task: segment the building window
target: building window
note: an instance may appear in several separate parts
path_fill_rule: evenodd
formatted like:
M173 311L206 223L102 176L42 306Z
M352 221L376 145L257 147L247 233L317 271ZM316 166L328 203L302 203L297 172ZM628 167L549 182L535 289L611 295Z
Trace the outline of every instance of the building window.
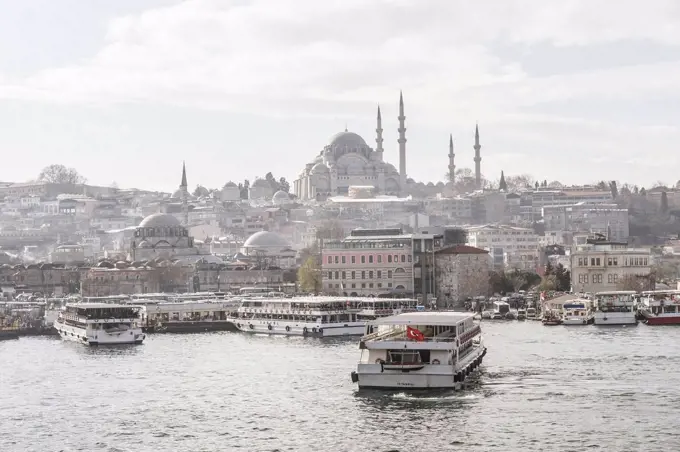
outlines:
M616 266L618 265L618 258L614 257L613 260L613 265Z
M373 255L369 255L368 257L368 261L369 263L373 263Z
M369 271L369 279L373 279L373 271Z
M342 279L345 280L346 278L346 271L342 271Z
M361 263L364 264L365 262L365 257L363 254L361 257Z
M352 283L351 286L352 289L356 288L356 284L354 283Z
M361 278L362 280L366 279L365 275L365 271L362 271L361 274Z
M403 264L406 260L406 255L401 255L401 261Z
M613 260L610 256L607 261L608 262L608 266L612 266L613 264Z
M377 257L377 261L378 263L382 263L382 255L378 255Z
M334 277L335 275L335 279L339 279L339 273L340 272L336 271Z
M387 261L388 263L392 263L392 255L388 255L387 257Z
M372 289L374 285L373 283L369 283L369 288L371 288Z
M608 278L607 279L609 284L613 283L613 276L612 274L608 274ZM612 260L610 259L609 259L610 261Z
M327 262L328 264L332 264L332 256L328 256L327 258Z
M351 263L354 264L356 263L356 258L355 256L351 256Z
M578 266L583 266L583 258L578 258Z
M618 274L614 274L613 277L613 281L614 283L618 283Z
M352 271L351 274L351 279L355 279L355 271Z
M328 274L328 279L332 279L332 275L333 276L331 271L329 271Z
M388 279L391 279L393 277L393 273L392 270L388 270Z
M589 279L588 275L586 274L584 275L583 276L583 282L587 284Z
M382 283L378 282L380 283L377 283L377 288L382 288Z
M377 279L381 279L382 277L382 271L378 270L377 273Z
M346 256L343 255L341 258L341 263L344 264L346 263Z
M596 266L600 266L601 264L601 260L598 256L598 258L596 258Z
M334 263L337 264L339 263L339 256L334 256Z
M366 283L362 283L361 286L362 289L365 289L366 287Z
M397 263L399 262L399 257L398 255L394 255L394 262Z
M591 266L595 266L595 258L591 258L590 260L591 262Z
M412 256L410 255L408 255L408 262L411 263L412 261Z

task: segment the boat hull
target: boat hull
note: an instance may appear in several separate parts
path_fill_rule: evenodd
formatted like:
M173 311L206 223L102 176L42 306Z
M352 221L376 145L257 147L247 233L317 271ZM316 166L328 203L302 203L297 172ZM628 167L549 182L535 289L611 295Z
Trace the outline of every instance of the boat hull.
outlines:
M597 311L594 317L594 321L595 325L637 325L637 320L634 312L626 311L628 312L605 312Z
M680 315L676 314L675 315L669 314L658 316L651 314L643 312L642 314L644 318L647 325L653 325L651 326L660 325L676 325L680 324Z
M198 321L194 322L169 322L163 323L159 326L151 325L145 328L145 332L158 334L159 333L192 333L222 331L238 331L238 328L230 321Z
M390 369L378 363L364 364L359 364L356 371L352 376L353 381L357 382L360 389L400 390L433 389L451 389L458 390L463 388L465 379L477 372L486 353L486 349L482 346L478 346L470 353L456 366L441 364L417 366L414 370L406 371L398 369Z
M360 336L365 333L365 323L361 322L353 322L345 324L323 324L295 322L269 321L250 319L234 319L233 321L237 329L241 331L253 334L266 334L311 337L329 337Z
M76 327L59 322L55 322L54 326L62 339L69 341L77 342L82 344L91 346L104 345L120 345L141 344L144 340L146 335L142 332L141 328L130 328L129 330L112 333L108 333L100 330L95 333L88 333L85 329Z
M592 324L594 320L592 317L588 317L590 318L565 318L561 321L563 325L572 326L582 326Z

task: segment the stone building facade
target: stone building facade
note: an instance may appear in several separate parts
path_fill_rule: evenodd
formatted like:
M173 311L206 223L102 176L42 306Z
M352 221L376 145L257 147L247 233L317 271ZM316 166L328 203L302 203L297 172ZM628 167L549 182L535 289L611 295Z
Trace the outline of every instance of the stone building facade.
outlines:
M450 307L469 298L488 295L490 289L489 282L489 271L491 270L489 252L486 250L465 245L459 245L442 249L435 253L435 274L437 301L438 307Z

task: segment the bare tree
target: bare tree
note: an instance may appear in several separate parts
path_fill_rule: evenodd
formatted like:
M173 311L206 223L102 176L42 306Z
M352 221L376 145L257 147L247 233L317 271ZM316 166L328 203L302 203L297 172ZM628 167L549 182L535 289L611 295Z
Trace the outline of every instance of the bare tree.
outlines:
M510 280L514 290L514 292L518 292L526 283L526 279L523 275L519 274L515 274L511 276Z
M630 290L640 292L647 290L652 290L654 285L654 278L653 273L649 275L624 275L619 281L618 286L620 290Z
M86 178L80 175L76 169L72 168L68 168L60 164L53 164L43 168L38 177L39 181L50 183L82 184L86 182Z

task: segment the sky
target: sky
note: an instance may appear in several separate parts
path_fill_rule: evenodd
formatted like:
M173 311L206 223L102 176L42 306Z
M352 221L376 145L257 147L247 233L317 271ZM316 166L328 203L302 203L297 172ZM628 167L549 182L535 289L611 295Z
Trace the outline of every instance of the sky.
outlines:
M177 0L0 0L0 151L4 156L0 181L20 182L36 178L42 167L56 162L75 168L93 184L172 191L180 184L182 161L186 161L189 184L220 188L227 182L262 177L268 172L292 181L336 133L346 128L363 136L368 144L375 148L375 114L379 104L383 115L385 159L398 167L397 114L399 91L403 90L407 131L407 176L425 182L445 179L449 134L454 135L456 166L473 167L474 126L479 123L483 174L491 181L505 175L529 174L538 179L573 184L591 183L604 179L649 186L659 181L674 185L680 177L680 3L676 0L563 0L555 3L542 0Z

